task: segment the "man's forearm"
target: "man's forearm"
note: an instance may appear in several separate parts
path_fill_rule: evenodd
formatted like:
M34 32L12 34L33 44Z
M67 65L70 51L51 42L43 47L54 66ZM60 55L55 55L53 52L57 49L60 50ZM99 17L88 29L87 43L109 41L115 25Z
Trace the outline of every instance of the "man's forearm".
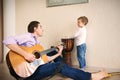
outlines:
M53 61L55 59L62 54L59 52L58 53L54 55L49 57L49 59L48 57L49 61Z
M24 56L26 53L27 52L22 49L16 44L9 44L7 45L6 45L9 49L19 54L24 57Z

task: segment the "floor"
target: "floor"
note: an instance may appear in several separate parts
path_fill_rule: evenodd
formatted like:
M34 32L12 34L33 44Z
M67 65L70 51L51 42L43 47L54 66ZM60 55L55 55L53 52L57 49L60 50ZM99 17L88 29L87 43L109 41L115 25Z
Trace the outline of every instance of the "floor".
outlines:
M0 63L0 79L3 80L15 80L9 73L6 63Z
M0 63L0 80L16 80L16 79L12 77L9 73L6 63ZM60 74L55 75L53 78L49 79L50 80L73 80L71 79L66 77ZM108 78L102 80L120 80L120 73L116 73L118 74L112 74L114 75ZM86 71L93 72L95 72L99 70L96 68L87 68ZM77 68L76 65L75 68Z

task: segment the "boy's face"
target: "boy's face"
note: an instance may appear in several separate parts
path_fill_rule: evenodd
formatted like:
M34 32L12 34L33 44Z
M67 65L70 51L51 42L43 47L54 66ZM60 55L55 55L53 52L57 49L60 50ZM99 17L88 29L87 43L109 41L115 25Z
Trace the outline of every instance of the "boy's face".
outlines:
M78 27L82 27L85 26L81 19L79 19L77 23L78 25Z

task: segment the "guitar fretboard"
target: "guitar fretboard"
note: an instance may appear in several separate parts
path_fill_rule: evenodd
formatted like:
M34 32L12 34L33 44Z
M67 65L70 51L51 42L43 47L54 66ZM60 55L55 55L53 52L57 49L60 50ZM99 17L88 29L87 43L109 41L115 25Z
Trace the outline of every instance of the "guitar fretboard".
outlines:
M51 48L40 52L34 52L34 54L36 57L37 58L38 58L43 55L46 54L56 51L54 52L58 52L58 48L54 47L55 48Z

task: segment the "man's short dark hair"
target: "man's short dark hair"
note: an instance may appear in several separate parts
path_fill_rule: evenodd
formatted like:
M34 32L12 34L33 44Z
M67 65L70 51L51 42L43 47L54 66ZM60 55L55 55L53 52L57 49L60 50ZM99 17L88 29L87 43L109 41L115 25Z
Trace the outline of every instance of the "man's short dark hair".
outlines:
M29 23L28 28L28 32L33 33L34 31L35 26L37 29L38 25L39 24L41 23L37 21L33 21Z

